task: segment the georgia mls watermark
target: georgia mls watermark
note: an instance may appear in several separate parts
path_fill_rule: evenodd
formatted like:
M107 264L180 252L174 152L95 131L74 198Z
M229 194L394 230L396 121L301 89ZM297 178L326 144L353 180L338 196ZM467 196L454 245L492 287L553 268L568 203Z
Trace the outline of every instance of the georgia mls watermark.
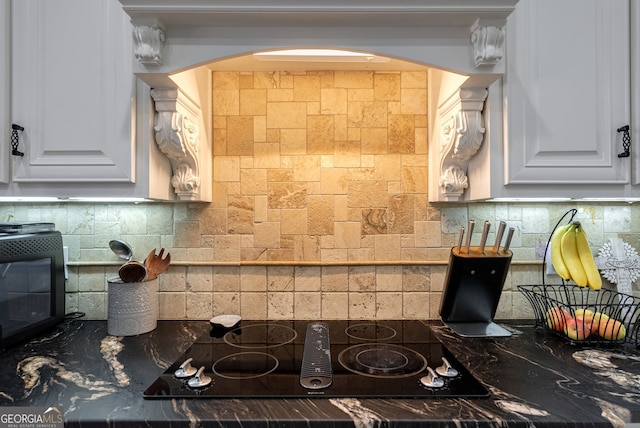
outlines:
M59 407L0 407L0 428L64 428L63 410Z

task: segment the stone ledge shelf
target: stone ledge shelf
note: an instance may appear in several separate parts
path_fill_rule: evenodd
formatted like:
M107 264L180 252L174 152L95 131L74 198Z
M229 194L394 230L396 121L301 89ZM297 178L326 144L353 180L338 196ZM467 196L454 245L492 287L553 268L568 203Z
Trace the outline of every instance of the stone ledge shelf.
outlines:
M237 262L219 261L197 261L183 260L181 261L172 261L171 266L227 266L231 267L246 266L317 266L321 267L342 266L448 266L448 260L415 260L393 261L287 261L241 261ZM98 261L94 262L86 261L71 261L66 264L70 266L86 267L93 266L119 266L123 263L116 261ZM510 265L531 266L540 266L542 261L521 261L513 260Z

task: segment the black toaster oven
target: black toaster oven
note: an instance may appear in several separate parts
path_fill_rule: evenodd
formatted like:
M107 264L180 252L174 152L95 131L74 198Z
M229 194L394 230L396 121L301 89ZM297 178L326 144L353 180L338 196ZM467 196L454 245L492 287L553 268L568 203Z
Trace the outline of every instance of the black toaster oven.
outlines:
M60 232L55 231L52 223L0 223L0 351L18 342L28 339L53 327L64 319L65 305L65 285L63 240Z

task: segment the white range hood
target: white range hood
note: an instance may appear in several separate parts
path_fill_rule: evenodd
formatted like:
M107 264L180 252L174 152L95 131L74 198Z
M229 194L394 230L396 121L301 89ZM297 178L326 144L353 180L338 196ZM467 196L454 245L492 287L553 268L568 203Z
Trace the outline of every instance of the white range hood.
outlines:
M465 74L485 74L502 73L505 67L500 63L504 40L502 28L518 0L371 0L367 1L251 0L221 1L199 0L120 0L135 28L136 56L140 62L137 73L154 75L174 72L212 61L262 50L298 47L312 47L353 49L403 59Z
M459 200L466 187L466 177L469 160L479 149L485 132L482 111L488 87L504 73L504 25L518 0L267 0L120 0L133 25L135 63L133 72L153 89L157 113L155 132L157 143L175 157L198 157L170 142L202 135L192 125L199 123L202 113L193 97L181 107L179 83L175 79L176 74L216 61L227 60L269 50L311 48L339 49L362 52L403 61L419 66L454 72L465 77L456 90L445 95L440 94L434 108L435 123L443 129L431 130L441 146L438 155L441 200ZM192 133L176 138L175 115L189 115ZM173 178L179 184L183 184L188 194L189 177L198 177L197 163L191 162L185 171L182 160L181 178ZM372 69L378 69L385 64L365 64Z

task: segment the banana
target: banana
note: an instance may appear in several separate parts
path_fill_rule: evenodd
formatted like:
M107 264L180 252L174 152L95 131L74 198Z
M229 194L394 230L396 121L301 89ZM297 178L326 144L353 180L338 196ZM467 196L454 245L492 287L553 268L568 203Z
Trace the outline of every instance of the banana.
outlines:
M563 226L559 226L555 231L551 239L550 248L550 252L552 265L558 275L564 280L570 280L570 274L563 259L561 248L561 243L562 237L571 226L571 223Z
M587 239L586 234L583 227L579 225L576 229L576 241L577 251L584 270L587 277L587 285L594 290L599 290L602 286L602 279L599 271L597 267Z
M583 287L587 286L588 282L587 275L580 259L578 252L576 237L576 230L580 223L578 222L573 222L570 227L561 238L561 251L563 260L570 274L571 278L578 286Z

